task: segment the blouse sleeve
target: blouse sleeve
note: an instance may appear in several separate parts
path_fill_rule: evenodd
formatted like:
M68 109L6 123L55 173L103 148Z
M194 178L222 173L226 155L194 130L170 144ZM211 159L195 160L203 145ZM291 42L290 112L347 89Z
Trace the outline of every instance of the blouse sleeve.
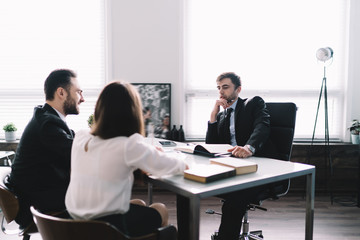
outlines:
M156 176L160 177L165 175L174 174L178 174L183 173L186 165L184 161L159 151L153 146L145 142L143 137L139 134L135 134L130 136L126 147L125 148L125 163L130 167L140 168L142 170Z

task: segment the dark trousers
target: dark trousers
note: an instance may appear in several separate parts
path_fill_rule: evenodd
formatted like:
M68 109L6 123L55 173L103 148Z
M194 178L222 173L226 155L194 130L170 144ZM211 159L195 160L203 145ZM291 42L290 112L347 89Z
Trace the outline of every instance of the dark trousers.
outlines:
M134 204L130 204L130 210L124 214L114 214L95 219L98 220L108 222L125 234L132 237L136 237L152 233L156 231L161 225L162 220L159 212L153 208L148 207Z
M225 200L222 207L222 213L221 222L219 230L219 239L224 240L238 240L242 224L242 220L246 210L249 203L256 202L259 195L269 187L267 186L261 186L252 188L230 193L217 196ZM186 240L190 239L189 225L189 199L180 195L177 195L177 211L178 233L178 240Z
M65 206L65 200L66 188L64 189L55 189L40 191L15 193L19 200L19 211L15 219L15 221L19 224L20 228L24 229L32 223L33 223L33 219L32 214L30 210L30 206L34 206L38 210L45 213L56 212L60 212L65 211L66 207Z

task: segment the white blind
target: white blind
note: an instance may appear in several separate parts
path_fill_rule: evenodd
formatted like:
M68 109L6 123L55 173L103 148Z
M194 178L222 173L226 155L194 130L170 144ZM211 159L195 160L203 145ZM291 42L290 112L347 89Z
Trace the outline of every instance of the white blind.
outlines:
M93 0L89 1L83 0L36 0L30 1L26 0L0 1L0 4L0 92L0 123L1 129L7 122L14 122L18 128L18 138L31 117L35 106L44 104L45 100L43 89L44 81L51 71L61 68L68 68L77 72L79 84L84 91L85 102L80 105L80 115L67 118L68 125L75 130L87 127L87 118L93 111L98 92L103 86L105 82L105 5L104 0ZM0 138L5 134L1 130Z
M215 100L218 96L216 89L216 77L223 72L232 71L240 75L243 87L240 96L244 98L258 95L263 97L265 101L290 101L295 103L298 107L295 138L311 138L315 121L316 109L323 77L323 65L318 63L315 55L318 48L325 47L331 47L334 51L334 58L326 73L328 93L329 126L330 138L340 138L344 131L343 127L344 82L346 78L347 23L349 2L345 0L272 0L243 1L235 0L199 0L195 1L187 1L185 13L185 45L186 113L187 136L197 138L205 137L207 123ZM316 131L316 138L324 138L324 107L322 98Z

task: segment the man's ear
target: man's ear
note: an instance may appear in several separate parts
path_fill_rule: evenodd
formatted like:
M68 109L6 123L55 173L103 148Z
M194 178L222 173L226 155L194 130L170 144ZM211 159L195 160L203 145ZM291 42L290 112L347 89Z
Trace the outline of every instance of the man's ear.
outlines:
M239 94L241 91L241 86L240 86L236 89L236 93Z
M58 89L57 87L56 93L55 93L59 99L66 99L67 95L67 93L65 89L61 87L59 87Z

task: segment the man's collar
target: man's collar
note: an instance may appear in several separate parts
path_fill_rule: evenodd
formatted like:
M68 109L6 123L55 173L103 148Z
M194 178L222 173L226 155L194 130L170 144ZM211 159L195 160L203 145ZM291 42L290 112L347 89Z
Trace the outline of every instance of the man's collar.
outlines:
M238 97L234 103L233 101L233 104L228 108L232 108L235 113L235 110L237 103L239 99Z
M53 108L57 113L62 120L66 123L66 117L56 109L54 108Z

